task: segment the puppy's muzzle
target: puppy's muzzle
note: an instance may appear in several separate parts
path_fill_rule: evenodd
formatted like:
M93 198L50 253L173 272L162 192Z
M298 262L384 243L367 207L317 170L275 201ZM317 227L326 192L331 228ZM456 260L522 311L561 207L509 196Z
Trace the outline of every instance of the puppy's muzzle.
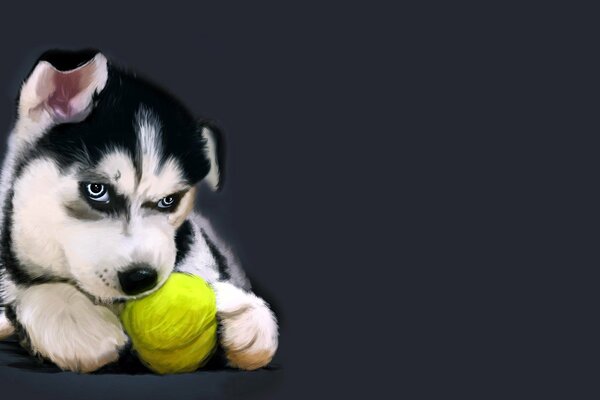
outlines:
M144 292L153 288L157 285L158 277L156 270L145 264L137 264L124 271L118 272L118 276L121 287L124 293L128 295L135 295Z

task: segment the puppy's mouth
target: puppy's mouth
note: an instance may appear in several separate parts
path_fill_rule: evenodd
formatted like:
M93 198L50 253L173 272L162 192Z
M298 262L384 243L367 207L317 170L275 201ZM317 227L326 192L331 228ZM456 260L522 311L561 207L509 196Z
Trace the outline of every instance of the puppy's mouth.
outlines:
M170 274L165 274L165 276L159 277L157 283L152 287L142 292L134 294L130 294L124 293L123 289L117 284L110 287L122 293L120 295L107 297L102 295L95 295L86 290L79 285L77 285L80 290L96 304L102 304L106 305L120 303L124 303L128 301L133 300L140 299L149 295L160 289L165 282L168 278Z

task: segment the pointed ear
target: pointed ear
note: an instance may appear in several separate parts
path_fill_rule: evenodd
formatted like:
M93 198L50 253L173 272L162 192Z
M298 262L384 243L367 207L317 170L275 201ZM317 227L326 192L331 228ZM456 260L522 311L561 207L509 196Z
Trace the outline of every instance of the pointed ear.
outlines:
M211 188L215 191L221 190L224 184L225 172L225 145L224 136L220 129L209 123L201 123L200 126L202 136L205 143L204 152L205 150L205 157L210 161L210 169L205 179Z
M19 120L27 121L28 125L33 124L37 129L26 129L27 132L32 133L56 124L78 122L86 118L93 108L93 96L104 88L108 77L107 60L101 53L95 53L84 62L79 61L75 67L71 65L71 69L64 69L68 62L76 60L73 53L62 52L58 55L54 52L52 57L41 58L22 87L19 98L18 106ZM90 57L89 52L86 57Z

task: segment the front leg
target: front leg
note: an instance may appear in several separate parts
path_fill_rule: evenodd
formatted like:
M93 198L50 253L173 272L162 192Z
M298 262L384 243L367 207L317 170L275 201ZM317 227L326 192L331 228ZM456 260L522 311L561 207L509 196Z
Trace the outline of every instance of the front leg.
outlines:
M267 365L273 357L278 346L278 326L274 315L264 300L227 282L216 282L212 284L215 290L217 301L217 314L220 324L220 342L225 351L230 366L246 370L254 370Z
M19 292L15 304L16 319L26 332L32 352L50 360L64 370L80 372L91 372L118 359L120 350L126 343L128 339L117 316L106 307L94 304L91 300L71 285L64 283L49 283L32 286Z

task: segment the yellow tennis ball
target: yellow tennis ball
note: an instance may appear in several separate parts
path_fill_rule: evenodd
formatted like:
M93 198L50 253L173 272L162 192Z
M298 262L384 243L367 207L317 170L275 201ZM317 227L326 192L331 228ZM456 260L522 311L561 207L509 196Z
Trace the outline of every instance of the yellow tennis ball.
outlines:
M201 367L210 357L216 347L217 337L216 298L213 289L200 277L182 273L173 273L159 290L143 298L127 302L120 316L123 324L141 361L156 373L163 374L191 372Z

